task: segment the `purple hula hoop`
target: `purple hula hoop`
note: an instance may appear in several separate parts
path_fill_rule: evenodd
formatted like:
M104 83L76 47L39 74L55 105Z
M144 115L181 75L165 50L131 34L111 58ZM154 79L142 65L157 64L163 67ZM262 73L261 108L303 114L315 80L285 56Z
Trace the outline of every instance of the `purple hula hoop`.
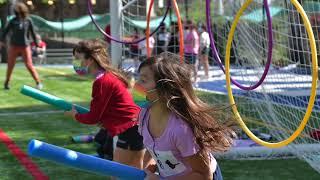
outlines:
M260 79L257 83L251 86L244 86L235 80L234 81L231 77L231 82L238 87L243 90L247 90L247 91L256 89L258 87L262 84L266 77L268 72L271 65L272 59L273 40L272 27L272 18L270 14L270 11L269 6L267 0L263 1L267 17L268 29L268 50L267 61L263 74ZM210 5L210 0L206 0L206 11L207 27L210 39L211 49L215 58L215 60L224 73L225 73L225 69L222 63L215 45L215 43L212 32L211 23L211 18L210 14L211 10Z
M136 44L140 42L145 40L146 38L147 37L143 37L142 39L140 39L133 41L124 41L116 39L110 35L105 32L97 23L93 17L92 9L92 5L91 0L87 0L88 9L88 13L93 23L100 32L101 33L106 37L113 41L123 44ZM167 7L165 14L159 25L150 35L151 36L159 30L160 26L164 21L166 18L168 13L171 6L170 0L168 0Z

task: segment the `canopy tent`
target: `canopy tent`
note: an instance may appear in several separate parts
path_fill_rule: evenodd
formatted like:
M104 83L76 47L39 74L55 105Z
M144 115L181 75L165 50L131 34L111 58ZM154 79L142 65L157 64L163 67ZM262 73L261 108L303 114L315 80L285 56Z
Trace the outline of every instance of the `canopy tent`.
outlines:
M256 23L260 23L267 20L266 14L264 12L263 8L258 9L254 10L247 14L242 15L240 19L243 20L252 22ZM270 7L270 13L271 17L273 17L279 15L279 13L281 13L285 12L283 8L279 7ZM223 17L228 20L233 20L234 17L230 16L221 16L219 17Z
M136 27L141 29L145 29L147 25L147 21L145 20L135 20L125 17L125 21L126 21L130 24ZM160 24L163 18L164 17L160 17L150 20L150 25L149 23L150 29L154 29L158 27ZM177 17L174 15L173 14L170 18L169 14L164 21L164 22L168 28L169 27L171 22L169 21L175 22L177 21Z
M258 23L265 21L266 21L267 17L266 18L265 10L261 8L253 11L248 14L242 16L241 19L244 20L245 20ZM279 13L284 12L284 9L279 7L270 7L270 13L271 17L277 16Z
M303 4L304 10L308 13L320 13L320 4L319 2L309 1L305 1L307 2L303 2Z
M92 24L92 20L91 19L88 15L86 16L80 17L80 18L67 21L64 21L63 23L63 27L62 26L62 22L60 22L48 21L39 16L33 15L31 15L31 17L35 25L38 27L61 31L62 29L62 27L64 31L75 31L86 27L87 26ZM100 24L108 24L110 20L110 16L106 14L104 15L93 15L93 18Z
M65 31L76 31L85 28L89 26L91 27L92 26L92 22L90 16L86 15L79 18L73 19L64 20L63 25L62 27L62 21L49 21L39 16L35 15L30 15L31 18L35 26L42 29L42 28L54 31L61 31L62 29ZM107 14L102 14L104 15L93 15L94 19L99 23L97 24L104 25L109 24L110 18L111 17ZM15 16L8 16L8 20L12 19ZM1 23L0 26L1 28Z
M42 29L43 28L54 31L61 31L63 27L64 32L65 31L76 31L81 29L86 28L89 26L92 27L93 24L91 19L89 15L83 16L79 18L73 19L64 20L63 25L62 27L62 21L49 21L39 16L35 15L30 16L35 26ZM101 15L93 15L94 18L100 26L101 25L103 29L105 25L109 24L110 20L110 15L108 14L103 14ZM132 26L139 28L146 28L146 24L147 24L145 20L135 20L125 17L125 21L129 22ZM157 17L159 18L152 19L150 22L150 27L151 29L155 29L160 23L163 18L164 17ZM169 24L170 25L170 19L172 20L171 21L177 21L176 15L172 15L171 18L168 14L164 22L168 28ZM15 16L10 16L9 15L8 20L12 19Z
M39 16L35 15L31 15L31 19L32 19L36 27L53 31L62 31L62 27L65 32L77 31L83 29L93 28L93 24L90 17L88 15L80 17L80 18L64 20L63 24L59 21L49 21ZM263 12L262 8L251 11L250 13L249 13L242 16L241 19L257 23L261 22L266 20L266 17ZM124 16L124 21L128 23L132 26L143 29L145 29L147 24L146 20L137 20L128 18ZM320 3L316 2L304 2L303 5L307 13L314 12L320 12ZM94 19L104 28L110 21L110 14L102 14L100 15L93 15ZM270 9L270 13L272 17L277 15L280 13L286 13L285 9L281 7L271 6ZM150 29L154 29L158 27L163 17L158 17L150 20ZM164 22L168 28L171 21L176 22L177 18L175 14L167 16ZM230 16L220 16L228 20L232 20L234 18ZM15 17L13 16L9 16L8 19Z
M267 19L265 15L263 15L263 10L264 9L260 8L242 16L241 19L242 20L250 21L252 22L259 23L266 20ZM132 25L139 28L145 29L147 24L148 23L144 20L135 20L124 17L126 18L124 19ZM272 17L277 15L280 13L284 12L284 9L280 7L270 7L270 13ZM150 21L150 27L151 29L155 29L160 23L163 18L164 17L159 17ZM168 28L169 24L170 26L170 17L168 16L167 16L164 22ZM177 17L174 15L171 16L171 20L171 21L175 22L177 21ZM234 18L230 16L221 16L224 18L228 20L232 20Z

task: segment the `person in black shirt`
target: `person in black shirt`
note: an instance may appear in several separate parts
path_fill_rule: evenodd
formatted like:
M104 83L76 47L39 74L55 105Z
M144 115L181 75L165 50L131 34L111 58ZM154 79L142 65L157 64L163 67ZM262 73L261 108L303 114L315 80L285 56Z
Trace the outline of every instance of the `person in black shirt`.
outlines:
M155 48L156 50L155 54L159 54L165 51L167 51L167 49L169 42L170 34L167 32L165 23L162 22L160 25L160 29L156 36L156 48Z
M168 51L175 54L179 53L179 31L178 24L176 22L172 22L171 25L171 33L169 42L168 47Z

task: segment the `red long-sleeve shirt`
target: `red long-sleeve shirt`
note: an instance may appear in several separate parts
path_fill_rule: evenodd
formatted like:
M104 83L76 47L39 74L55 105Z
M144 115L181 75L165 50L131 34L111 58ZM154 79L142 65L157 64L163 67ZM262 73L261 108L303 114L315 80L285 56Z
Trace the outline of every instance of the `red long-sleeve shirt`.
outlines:
M123 132L129 128L137 124L137 119L140 109L134 102L132 96L126 87L124 83L113 74L111 73L104 73L103 75L95 80L93 84L92 94L92 98L90 106L90 112L83 114L76 114L76 120L82 123L87 124L99 124L109 131L111 136L117 135Z

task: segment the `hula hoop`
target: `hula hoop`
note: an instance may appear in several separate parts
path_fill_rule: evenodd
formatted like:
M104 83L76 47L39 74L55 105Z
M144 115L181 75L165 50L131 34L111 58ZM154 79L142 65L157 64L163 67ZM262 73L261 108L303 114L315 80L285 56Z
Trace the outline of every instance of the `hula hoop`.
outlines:
M87 7L88 13L93 23L99 32L103 34L106 37L113 41L118 42L116 43L127 44L136 44L140 42L145 40L147 38L145 37L144 37L140 39L133 41L124 41L116 39L110 35L105 32L98 24L93 17L92 8L92 4L90 0L87 0L87 4L88 8ZM171 5L170 0L168 0L167 8L164 16L159 25L151 34L152 35L158 31L160 27L160 24L163 23L166 18L169 11Z
M175 11L178 21L179 37L179 41L180 45L179 49L180 57L180 62L183 63L184 63L184 34L181 18L179 8L176 0L173 0L173 4Z
M174 7L177 18L179 31L179 36L180 40L179 44L180 58L180 62L183 63L184 51L184 39L183 30L180 13L176 0L173 0L173 7ZM153 6L154 2L154 0L151 0L147 15L147 21L146 36L146 40L147 56L150 57L151 53L149 42L150 32L150 28L149 26L150 22L151 10Z
M318 69L316 45L314 36L311 25L307 16L303 8L297 0L291 0L291 2L295 7L301 16L309 38L309 44L311 48L312 58L312 86L309 100L305 115L299 126L293 134L288 138L282 141L276 143L272 143L264 141L260 139L252 133L243 121L237 108L235 104L231 86L230 73L230 52L233 38L235 30L241 15L241 11L242 13L253 0L247 0L241 8L234 21L232 25L229 33L228 38L226 49L225 66L227 87L228 93L229 101L232 106L232 109L241 127L250 138L257 143L264 146L271 148L279 148L287 145L296 139L300 135L307 123L311 114L314 104L316 96L317 83L318 77Z
M149 8L147 14L147 20L146 35L146 45L147 53L147 57L150 57L151 55L151 51L149 42L150 34L150 22L151 12L154 2L154 0L151 0L150 5L149 3Z
M247 91L256 89L258 87L262 84L266 77L268 72L271 65L272 59L273 40L272 25L272 18L270 12L269 6L267 0L264 0L264 6L266 11L268 26L268 49L267 62L263 73L261 77L257 83L251 86L245 86L240 84L240 83L235 80L231 78L231 82L238 87L243 90L247 90ZM223 72L226 73L221 60L218 53L217 48L216 48L214 39L211 26L211 18L210 14L211 10L210 5L210 0L206 0L206 9L207 27L210 39L211 49L212 52L215 57L215 60ZM240 17L243 13L243 12L251 2L251 0L249 0L244 3L248 5L244 8L240 9L237 13L236 17L240 18Z

